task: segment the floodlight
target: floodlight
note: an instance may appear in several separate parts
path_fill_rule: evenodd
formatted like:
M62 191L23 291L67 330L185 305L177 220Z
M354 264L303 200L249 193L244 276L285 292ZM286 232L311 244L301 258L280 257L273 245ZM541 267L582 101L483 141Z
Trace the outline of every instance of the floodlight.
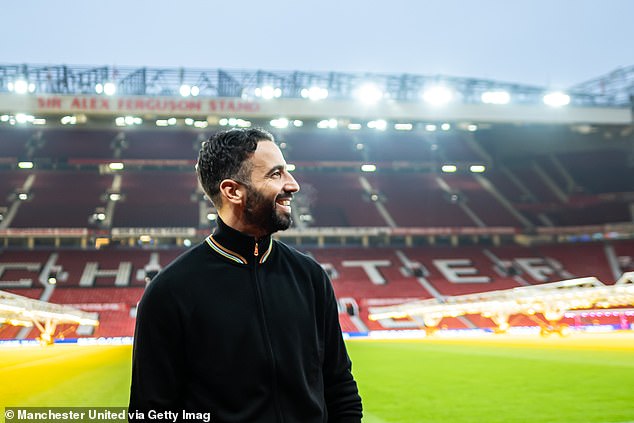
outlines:
M124 126L126 125L125 118L123 117L117 117L115 120L115 124L118 126Z
M190 92L191 96L195 96L194 97L198 96L200 92L200 88L199 87L194 85L193 87L192 85Z
M376 103L383 98L384 94L375 84L369 83L363 85L356 90L355 95L359 100L365 104L371 105Z
M22 124L29 122L31 122L34 120L34 116L25 114L23 113L19 113L15 115L15 119L17 123Z
M394 129L404 131L409 131L413 129L413 124L409 123L397 123L394 125Z
M34 163L30 161L22 161L18 163L18 168L23 169L31 169L34 167Z
M486 168L484 165L471 165L470 167L470 171L473 173L481 173L485 172Z
M29 90L29 86L28 82L22 79L18 79L13 85L13 91L18 94L26 94Z
M444 86L435 86L429 88L424 91L422 96L424 101L430 104L435 106L439 106L444 105L450 102L453 98L453 92L448 88Z
M477 131L478 127L476 124L469 124L468 126L467 124L467 129L469 132L473 132Z
M293 126L298 127L302 127L303 125L303 121L299 120L293 120Z
M570 96L564 93L560 92L552 92L544 95L543 100L544 104L553 107L560 107L568 105L570 102Z
M208 122L206 121L195 121L194 123L194 127L203 129L207 127L208 126Z
M278 118L270 121L270 125L273 127L280 129L286 128L288 127L289 123L288 119L284 118Z
M230 121L226 118L221 118L219 121L219 125L222 126L227 126L229 122Z
M294 164L287 164L286 169L289 172L291 172L295 170L296 169L296 165Z
M172 117L167 120L167 124L171 126L175 125L177 123L177 119Z
M76 116L75 116L68 115L61 118L60 121L62 125L69 125L67 124L73 125L77 123L77 119Z
M193 125L194 123L194 119L190 118L186 118L185 120L185 124L189 126Z
M510 103L510 94L505 91L488 91L481 94L481 101L486 104L493 104L502 105Z
M447 130L451 129L451 125L448 123L444 123L441 125L441 129L444 131L449 131Z
M179 91L180 95L184 97L188 97L191 93L191 86L187 85L188 84L183 84L182 86L181 84Z
M429 132L433 132L437 130L437 125L433 124L426 124L425 126L425 130Z
M99 83L95 85L95 92L98 94L102 94L104 90L103 84Z
M308 89L302 89L300 93L303 98L307 98L313 101L321 100L328 97L328 90L326 89L314 86Z
M366 172L372 172L376 171L376 165L372 164L363 164L361 167L361 171Z
M124 168L124 164L121 162L111 162L113 163L109 163L109 168L112 170L123 170Z
M216 220L218 216L217 215L216 213L208 213L207 215L207 219L211 221L212 221Z
M282 92L280 88L275 88L271 86L263 86L265 87L257 88L255 90L255 94L257 97L261 97L265 99L279 98L281 96Z
M441 168L442 172L447 173L453 173L457 171L457 166L448 164L441 166Z
M322 120L317 123L317 128L324 129L333 129L337 128L338 124L337 120L333 118L333 119Z
M28 199L28 194L26 193L18 193L18 199L24 201Z
M103 87L103 91L106 95L111 96L115 94L116 92L116 86L115 84L111 82L106 82Z
M387 123L385 120L379 119L377 120L371 121L367 123L368 128L383 131L387 128Z
M110 193L109 196L110 201L119 201L121 198L121 194L119 193Z
M351 130L360 130L362 127L362 125L358 123L352 123L348 124L348 129Z

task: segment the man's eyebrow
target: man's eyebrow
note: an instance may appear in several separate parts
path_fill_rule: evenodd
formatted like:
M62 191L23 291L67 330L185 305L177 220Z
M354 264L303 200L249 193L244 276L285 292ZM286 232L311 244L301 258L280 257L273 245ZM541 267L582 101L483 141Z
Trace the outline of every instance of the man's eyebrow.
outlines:
M280 164L271 168L266 174L267 176L273 174L274 172L279 170L280 171L284 170L286 166L281 164Z

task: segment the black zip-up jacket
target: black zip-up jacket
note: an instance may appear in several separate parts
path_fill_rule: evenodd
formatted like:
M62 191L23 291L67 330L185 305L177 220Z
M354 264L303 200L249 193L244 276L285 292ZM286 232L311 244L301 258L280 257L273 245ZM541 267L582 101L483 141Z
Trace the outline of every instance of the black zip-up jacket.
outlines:
M231 228L218 219L218 228L206 240L179 257L155 277L146 290L138 308L134 345L131 391L129 409L133 416L137 410L148 420L150 410L156 422L156 411L170 411L182 418L184 412L209 412L213 423L262 422L290 423L361 422L362 406L339 324L336 300L330 281L320 265L309 257L269 237L258 241ZM165 414L165 420L173 417Z

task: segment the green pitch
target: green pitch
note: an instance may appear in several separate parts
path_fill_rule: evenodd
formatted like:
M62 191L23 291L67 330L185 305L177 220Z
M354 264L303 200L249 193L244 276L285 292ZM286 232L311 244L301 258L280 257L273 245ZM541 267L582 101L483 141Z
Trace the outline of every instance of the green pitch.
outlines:
M372 341L352 341L347 344L353 361L353 370L363 396L366 423L419 423L423 422L470 423L552 422L557 423L611 423L634 422L634 337L630 335L596 335L563 339L555 337L547 339L502 337L474 340ZM86 346L58 345L52 347L0 348L0 406L126 406L129 386L131 350L129 346Z

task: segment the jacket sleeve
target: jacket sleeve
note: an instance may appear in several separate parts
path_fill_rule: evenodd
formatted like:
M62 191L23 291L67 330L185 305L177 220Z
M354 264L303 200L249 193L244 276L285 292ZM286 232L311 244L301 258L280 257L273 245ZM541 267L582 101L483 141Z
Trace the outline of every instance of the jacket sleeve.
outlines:
M147 410L180 410L182 403L180 395L183 383L184 344L182 342L182 317L178 310L178 304L165 285L166 280L157 277L147 288L138 307L133 349L132 374L129 408L129 412L139 411L147 414Z
M325 343L325 348L323 370L325 397L329 418L328 423L360 423L362 416L362 405L357 386L351 371L352 364L348 355L339 323L337 303L331 283L324 272L325 284Z

